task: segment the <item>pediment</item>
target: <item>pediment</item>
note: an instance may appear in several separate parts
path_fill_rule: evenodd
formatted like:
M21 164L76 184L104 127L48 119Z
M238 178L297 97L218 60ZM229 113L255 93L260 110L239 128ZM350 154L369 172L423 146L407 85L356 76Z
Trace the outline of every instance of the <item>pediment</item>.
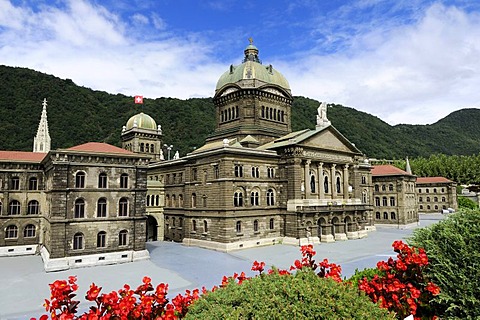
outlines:
M298 145L304 148L321 150L333 151L347 153L361 153L356 147L335 129L331 126L330 126L320 131L316 131L310 136L299 142Z

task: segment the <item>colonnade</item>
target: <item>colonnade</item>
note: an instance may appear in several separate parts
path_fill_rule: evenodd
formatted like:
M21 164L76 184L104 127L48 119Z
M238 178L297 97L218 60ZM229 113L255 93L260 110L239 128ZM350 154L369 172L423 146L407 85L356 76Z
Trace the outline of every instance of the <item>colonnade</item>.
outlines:
M348 164L338 165L334 163L330 165L330 178L328 182L328 188L330 192L326 192L324 185L325 178L324 173L324 162L319 162L313 163L316 168L315 187L318 192L312 192L312 188L310 182L311 177L310 172L312 164L311 160L304 160L304 173L305 199L312 199L314 195L320 199L325 199L327 193L331 194L331 199L336 199L338 196L337 191L336 180L336 176L337 166L343 166L343 173L340 178L343 180L343 199L348 199L349 195L349 174L348 170L349 166Z

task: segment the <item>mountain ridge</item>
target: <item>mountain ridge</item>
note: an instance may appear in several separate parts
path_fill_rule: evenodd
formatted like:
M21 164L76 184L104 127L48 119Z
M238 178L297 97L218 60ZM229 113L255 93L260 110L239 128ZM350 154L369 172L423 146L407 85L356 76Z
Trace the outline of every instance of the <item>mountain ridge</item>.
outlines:
M47 111L52 144L52 148L66 148L89 141L104 142L119 146L122 127L131 116L142 111L153 117L162 126L165 143L185 154L203 145L206 136L215 130L215 112L212 98L192 98L184 100L175 98L144 99L144 106L133 105L133 97L120 94L113 94L76 85L72 80L57 77L26 68L4 66L0 65L0 150L31 151L40 117L43 99L47 97L48 103ZM348 107L337 104L330 104L328 108L328 118L339 131L369 157L394 159L442 154L470 155L480 153L480 109L470 108L458 110L432 124L424 125L399 124L392 126L376 116ZM296 96L292 106L292 129L297 130L314 127L319 102L313 99Z

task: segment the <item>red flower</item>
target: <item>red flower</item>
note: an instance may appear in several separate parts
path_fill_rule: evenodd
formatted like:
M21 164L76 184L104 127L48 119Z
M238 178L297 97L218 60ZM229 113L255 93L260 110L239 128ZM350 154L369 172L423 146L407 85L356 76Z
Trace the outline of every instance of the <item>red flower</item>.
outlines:
M98 296L101 290L101 287L96 286L93 282L90 286L90 289L88 290L85 298L89 301L94 301Z

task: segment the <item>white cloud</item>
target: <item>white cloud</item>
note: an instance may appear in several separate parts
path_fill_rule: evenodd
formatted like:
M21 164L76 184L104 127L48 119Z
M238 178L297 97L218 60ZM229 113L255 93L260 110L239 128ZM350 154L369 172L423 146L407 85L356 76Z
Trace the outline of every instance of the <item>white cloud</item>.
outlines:
M403 123L431 123L459 108L480 107L480 90L476 89L480 86L480 62L478 58L480 51L480 16L476 13L468 14L457 8L436 4L427 9L421 18L412 25L405 25L389 28L388 32L374 30L358 35L354 46L356 51L337 52L327 56L315 56L305 57L295 63L283 65L277 69L284 71L292 86L294 94L303 95L325 101L340 103L371 113L392 124ZM372 43L378 46L371 51ZM370 50L359 50L368 47Z

